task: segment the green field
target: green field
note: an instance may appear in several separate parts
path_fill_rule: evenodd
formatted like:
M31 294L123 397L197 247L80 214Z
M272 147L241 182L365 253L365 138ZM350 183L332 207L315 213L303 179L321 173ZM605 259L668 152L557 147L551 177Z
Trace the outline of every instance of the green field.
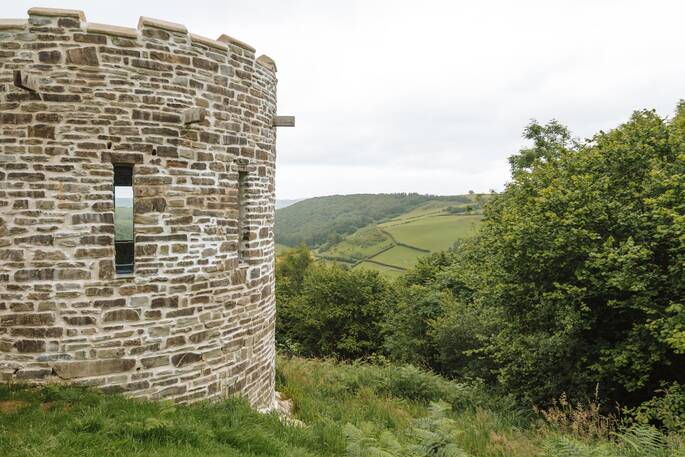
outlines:
M394 278L400 276L404 270L397 269L367 261L365 261L356 265L354 268L370 270L377 271L388 277Z
M376 225L370 225L359 230L341 241L329 249L325 251L327 255L346 257L358 260L367 258L375 254L385 248L390 247L394 244L387 236L380 231Z
M412 268L420 257L448 249L458 240L474 235L482 218L482 214L453 214L449 212L450 208L471 206L477 208L476 196L469 196L469 202L458 200L440 200L430 201L381 223L368 225L345 237L339 242L317 252L320 257L338 257L358 261L354 268L363 268L378 271L389 277L396 277L403 271ZM385 264L381 265L369 261L369 260Z
M482 217L478 215L437 215L433 216L427 215L426 217L418 218L402 223L393 223L383 224L381 227L389 232L397 241L435 252L447 249L458 239L469 237L474 234Z
M484 194L437 196L410 194L358 194L315 198L302 201L277 211L277 255L304 241L312 248L317 259L324 262L334 262L354 268L365 268L379 271L389 276L397 276L403 271L412 268L420 257L448 249L458 240L474 235L480 222L482 206L491 196ZM386 265L378 265L370 260Z
M423 252L403 246L398 245L376 256L372 257L372 260L386 264L396 266L405 269L411 268L415 264L419 257L428 255L428 253Z

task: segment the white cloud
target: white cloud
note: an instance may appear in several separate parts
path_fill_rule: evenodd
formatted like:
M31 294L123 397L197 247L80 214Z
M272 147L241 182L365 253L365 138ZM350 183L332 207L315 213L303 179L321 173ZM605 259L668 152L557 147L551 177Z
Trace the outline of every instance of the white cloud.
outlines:
M407 191L451 194L500 188L508 178L506 159L522 145L521 131L532 117L544 122L553 117L568 125L575 134L582 138L626 120L634 109L653 108L668 116L683 95L682 84L685 74L681 32L685 6L681 1L598 0L440 1L359 0L339 1L249 1L196 0L192 3L168 0L100 2L68 0L42 0L41 6L83 9L90 21L135 27L140 14L183 23L193 32L214 38L224 32L249 43L276 60L279 70L279 112L297 115L297 128L279 130L277 189L279 199L338 193ZM3 5L3 17L22 17L33 2L17 0Z

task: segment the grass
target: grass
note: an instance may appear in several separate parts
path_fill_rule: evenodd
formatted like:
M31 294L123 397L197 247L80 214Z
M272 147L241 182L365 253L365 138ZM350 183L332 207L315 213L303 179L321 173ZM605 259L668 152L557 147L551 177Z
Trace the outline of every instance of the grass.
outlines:
M358 264L353 268L361 268L380 272L387 277L394 278L398 277L405 271L394 268L365 261Z
M449 207L460 207L469 205L469 203L458 201L430 201L426 203L386 222L386 223L391 224L398 222L402 222L413 219L433 215L444 214L445 209Z
M396 266L407 269L412 267L420 257L427 255L427 253L419 251L403 246L394 246L394 247L372 258L374 260L383 263Z
M375 223L363 228L348 236L342 241L325 251L325 255L346 257L356 259L364 259L385 248L393 245L392 241L384 234L379 230Z
M482 217L478 215L436 215L421 218L402 223L384 224L382 227L394 236L398 241L429 250L435 252L447 249L458 239L464 238L474 234Z
M183 406L162 402L143 402L75 387L53 386L38 388L0 384L0 456L69 456L102 457L155 456L159 457L268 456L317 456L374 455L399 456L458 455L492 457L557 456L555 449L574 447L596 451L563 455L648 456L682 455L685 445L680 437L664 437L649 429L627 436L632 443L645 439L659 442L649 454L636 454L623 444L619 434L614 441L573 435L516 406L511 400L487 394L480 385L455 383L413 367L343 364L330 361L278 358L277 388L294 401L296 417L306 423L304 427L288 425L274 415L262 415L251 410L245 402L235 398L212 404L205 403ZM446 445L462 450L462 454L439 454ZM371 451L370 447L381 447L387 454Z
M419 257L447 249L457 240L474 235L482 215L456 215L447 212L448 208L476 205L476 196L463 196L452 200L432 200L382 223L369 225L358 230L332 246L318 252L319 257L340 260L357 261L355 268L365 268L380 272L390 278L397 277L403 269L412 268ZM379 265L367 260L373 260L387 265ZM465 197L471 201L464 201Z

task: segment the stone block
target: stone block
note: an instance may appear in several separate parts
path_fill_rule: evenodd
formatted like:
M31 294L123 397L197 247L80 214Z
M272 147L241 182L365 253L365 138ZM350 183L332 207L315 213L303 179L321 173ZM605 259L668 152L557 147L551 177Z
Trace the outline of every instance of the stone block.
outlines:
M274 116L273 122L273 126L276 127L294 127L295 125L295 117L293 116Z
M98 66L99 62L97 52L95 47L82 47L78 48L71 48L66 51L66 62L67 64L83 66Z
M180 353L175 355L171 357L171 363L176 367L180 367L198 362L202 360L202 354L194 352L186 352L184 353Z
M47 51L40 51L38 54L39 61L42 63L51 64L56 64L61 62L62 57L62 53L58 50L49 50Z
M77 18L80 21L84 21L86 20L84 12L80 10L66 9L45 8L41 7L33 7L28 10L28 15L31 16L63 17Z
M262 55L256 59L256 62L262 65L267 68L271 71L276 73L277 69L276 64L274 60L268 56L264 55Z
M135 201L134 206L134 214L143 214L153 212L163 212L166 208L166 199L161 197L155 198L139 199Z
M0 112L0 125L9 125L26 124L32 122L33 118L33 114L24 113L20 113Z
M172 22L157 19L146 17L139 17L138 28L141 29L148 27L158 28L174 32L184 33L188 33L187 29L184 25Z
M138 37L138 30L134 28L123 27L111 25L97 23L93 23L89 22L86 27L86 31L90 34L99 34L115 36L115 37L132 38L134 39Z
M63 316L64 321L69 325L76 326L91 326L96 325L96 321L94 317L90 316Z
M25 369L19 369L13 376L18 380L24 380L28 381L33 380L44 380L52 375L52 368L27 368Z
M0 315L0 325L8 327L13 326L48 326L53 325L55 321L55 317L53 313L24 313L22 314L10 314Z
M169 72L173 70L173 68L171 65L158 62L159 61L150 60L136 59L132 59L131 64L135 67L143 69L156 71L163 72Z
M14 345L18 352L23 353L37 353L44 352L46 347L45 341L39 340L23 340L17 340Z
M139 321L140 319L138 312L132 309L116 309L118 310L109 311L104 315L103 322L110 322L133 321Z
M36 125L29 126L28 131L28 136L34 138L55 139L55 127L51 125L40 124Z
M19 88L34 92L38 90L39 86L39 80L37 76L29 74L27 72L20 70L14 70L13 77L14 85Z
M206 113L206 110L203 108L199 108L189 108L183 111L182 114L183 123L188 124L200 122L204 121Z
M61 378L65 379L84 378L108 375L112 374L130 372L135 366L135 360L129 359L116 358L114 359L79 361L65 362L58 362L54 364L53 368L56 374Z
M28 26L28 21L24 19L0 19L0 30L22 30Z
M153 298L151 304L152 308L178 308L179 302L179 296L170 296L168 297L161 297Z
M243 42L228 35L224 34L222 34L218 39L218 41L226 43L237 46L246 50L253 52L255 51L255 48Z
M16 271L14 275L14 279L19 282L34 281L52 281L55 277L55 268L38 268L36 269L25 269Z
M141 364L146 368L154 368L162 366L166 366L170 364L170 360L169 356L163 355L165 356L155 356L143 358L141 360Z

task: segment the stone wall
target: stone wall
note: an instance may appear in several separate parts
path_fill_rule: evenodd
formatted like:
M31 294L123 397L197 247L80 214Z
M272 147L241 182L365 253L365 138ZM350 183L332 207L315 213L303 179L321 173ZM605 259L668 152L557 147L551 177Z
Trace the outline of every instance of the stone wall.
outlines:
M257 407L268 408L274 399L274 246L273 239L276 89L275 64L266 56L255 58L254 48L225 35L216 41L191 34L181 25L142 17L137 29L87 23L81 11L32 8L28 20L0 20L0 381L39 382L66 380L142 398L170 398L182 402L241 394ZM134 164L135 274L121 277L114 270L113 163ZM238 237L239 192L238 175L247 172L244 207L246 236Z

